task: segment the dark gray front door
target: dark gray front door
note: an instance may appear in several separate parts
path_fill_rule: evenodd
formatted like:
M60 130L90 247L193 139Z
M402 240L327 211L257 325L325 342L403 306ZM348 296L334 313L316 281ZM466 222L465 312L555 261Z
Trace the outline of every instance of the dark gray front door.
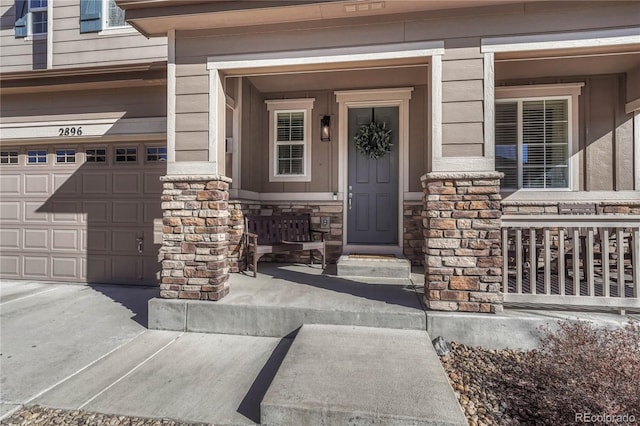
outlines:
M398 107L378 107L376 108L359 108L349 109L348 118L348 196L352 199L348 202L347 227L347 244L398 244L398 186L399 164L399 111ZM369 124L372 120L379 123L385 123L391 131L393 145L391 152L378 159L372 159L358 152L354 142L354 136L362 125Z

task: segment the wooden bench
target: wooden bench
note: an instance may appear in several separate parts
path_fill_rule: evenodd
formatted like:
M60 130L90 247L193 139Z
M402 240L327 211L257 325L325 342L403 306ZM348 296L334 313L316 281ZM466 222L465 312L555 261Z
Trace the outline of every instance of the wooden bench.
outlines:
M309 214L302 215L262 216L245 216L245 230L247 250L247 268L253 267L253 276L256 277L258 260L265 254L284 253L309 250L311 262L313 264L313 250L318 250L322 256L322 268L325 269L325 246L324 235L327 231L319 231L311 229L310 218ZM320 234L320 241L314 240L313 234Z

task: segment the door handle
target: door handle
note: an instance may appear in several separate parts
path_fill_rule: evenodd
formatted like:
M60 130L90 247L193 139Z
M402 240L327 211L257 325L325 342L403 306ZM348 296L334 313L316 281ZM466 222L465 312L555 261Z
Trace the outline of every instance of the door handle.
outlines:
M144 238L142 237L138 237L137 239L136 237L137 247L138 253L143 253L144 247Z
M352 197L353 195L350 191L348 194L348 209L351 210L352 208Z

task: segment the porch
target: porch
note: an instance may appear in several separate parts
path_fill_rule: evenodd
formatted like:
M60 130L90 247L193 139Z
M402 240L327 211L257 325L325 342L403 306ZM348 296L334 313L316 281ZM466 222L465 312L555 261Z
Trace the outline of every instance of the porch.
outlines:
M618 310L624 314L625 310L640 312L640 217L636 215L591 214L543 215L507 215L502 218L503 279L502 284L505 306L523 306L574 307Z
M215 303L199 300L171 299L152 299L149 303L149 328L182 331L275 337L284 337L294 332L304 324L348 325L412 330L426 330L426 318L423 303L423 273L415 267L410 279L336 277L336 264L329 264L323 272L319 265L307 265L299 263L283 263L261 262L256 279L249 273L230 274L229 283L233 290L225 297Z

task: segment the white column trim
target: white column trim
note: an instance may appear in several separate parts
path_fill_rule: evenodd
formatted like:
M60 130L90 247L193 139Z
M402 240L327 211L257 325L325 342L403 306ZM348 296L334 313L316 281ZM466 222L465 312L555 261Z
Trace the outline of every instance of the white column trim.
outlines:
M633 124L634 128L634 158L635 188L636 191L640 191L640 111L635 111L634 114Z
M483 38L481 41L481 53L492 52L498 53L503 52L529 51L557 49L582 48L623 45L634 44L640 43L640 27L625 28L602 30L557 33L547 34L532 34L519 36L497 37Z
M484 93L484 153L484 158L491 162L490 170L495 170L495 92L494 55L492 52L484 53L484 73L483 77Z
M52 69L53 67L53 22L54 14L53 1L48 1L47 4L47 65L47 69Z
M628 114L632 113L632 112L640 110L640 98L639 98L625 104L625 113Z
M435 163L442 159L442 55L436 55L431 58L430 65L428 69L429 73L429 85L428 89L429 97L429 106L428 119L430 130L429 132L431 148L431 171L437 171L434 167Z
M223 78L219 70L215 69L209 69L209 109L208 150L208 165L210 168L210 173L224 175L224 160L225 156L224 147L226 124L226 97L223 85Z
M176 147L175 143L176 137L175 127L176 121L176 75L175 52L175 30L168 31L168 51L167 74L167 161L167 174L173 174L172 166L176 161Z
M241 145L242 135L241 137L242 129L242 106L243 108L242 100L243 92L242 94L243 81L241 77L236 78L235 103L233 121L232 164L232 188L241 188L242 179L241 178Z

